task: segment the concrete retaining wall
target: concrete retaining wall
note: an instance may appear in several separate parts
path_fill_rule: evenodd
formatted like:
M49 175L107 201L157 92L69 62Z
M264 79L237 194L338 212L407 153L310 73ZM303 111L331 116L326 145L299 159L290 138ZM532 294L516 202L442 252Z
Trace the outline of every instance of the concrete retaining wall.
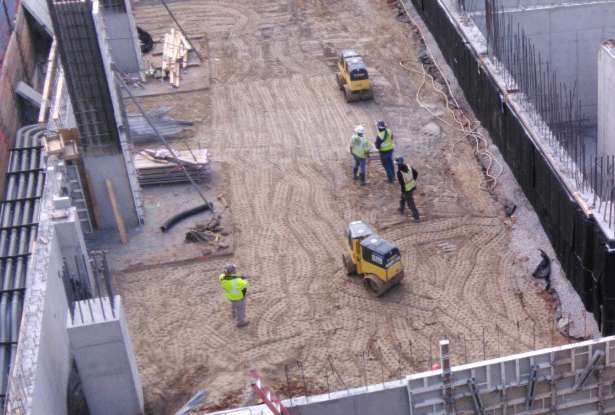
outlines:
M506 12L513 20L514 28L518 24L531 40L545 62L555 69L559 81L567 84L570 89L576 87L577 96L581 98L583 114L589 124L597 124L597 60L599 47L603 41L615 37L615 1L604 2L579 2L548 7L533 7ZM474 20L484 34L485 32L485 15L475 16Z
M63 162L52 159L49 163L52 167L48 168L46 181L41 202L41 209L37 236L27 274L26 292L15 361L11 370L9 385L8 413L16 413L31 415L64 415L68 413L67 404L67 388L72 358L66 324L69 307L64 281L64 265L70 266L71 258L79 257L84 261L82 273L91 273L79 220L75 208L59 202L64 174ZM84 276L91 280L92 274Z
M35 415L63 415L67 413L66 394L70 365L69 344L65 325L68 306L62 279L62 255L51 215L53 208L53 196L58 195L60 191L59 171L52 166L47 173L46 185L41 203L41 211L38 229L38 234L27 275L27 286L21 323L18 347L9 382L9 413L19 413Z
M615 41L604 42L600 49L598 61L598 100L599 104L598 109L598 155L610 155L615 154L615 52Z
M603 335L615 334L615 234L613 229L600 213L582 208L592 204L590 197L580 192L571 174L564 168L551 147L546 136L534 127L531 120L532 114L523 109L523 94L508 90L495 65L488 56L485 41L478 28L459 13L456 0L404 0L415 6L434 36L446 60L455 74L476 117L487 130L537 214L553 246L563 270L588 310L593 313Z

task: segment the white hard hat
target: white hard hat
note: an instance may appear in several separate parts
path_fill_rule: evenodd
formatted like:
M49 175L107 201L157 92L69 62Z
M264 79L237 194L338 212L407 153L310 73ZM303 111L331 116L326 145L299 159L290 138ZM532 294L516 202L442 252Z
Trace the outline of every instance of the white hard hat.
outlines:
M356 125L354 132L359 135L363 135L365 133L365 129L362 125L358 125L357 127Z

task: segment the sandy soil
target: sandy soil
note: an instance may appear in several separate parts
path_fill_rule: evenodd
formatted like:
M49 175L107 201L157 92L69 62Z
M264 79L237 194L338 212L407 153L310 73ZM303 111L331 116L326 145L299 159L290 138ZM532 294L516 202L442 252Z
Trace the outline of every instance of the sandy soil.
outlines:
M206 40L211 77L209 90L157 98L151 108L163 102L174 107L173 114L198 122L191 140L211 149L215 161L227 163L229 188L222 189L232 201L235 247L234 261L251 279L247 312L252 324L240 331L231 324L229 304L223 299L216 278L227 259L119 274L115 278L125 305L150 415L171 413L199 387L210 392L209 409L244 403L249 368L259 369L273 387L284 395L310 393L373 382L428 368L437 358L437 340L446 335L452 340L452 356L455 364L565 342L554 327L553 301L529 275L539 258L527 256L547 241L541 229L506 217L501 203L480 188L482 174L471 147L452 126L441 97L427 87L423 99L446 123L420 108L414 100L421 77L399 67L400 60L418 70L419 43L411 26L396 19L397 11L384 0L189 0L170 3L189 33ZM372 137L376 120L385 118L397 136L396 152L410 160L420 174L416 200L424 221L416 224L398 214L399 186L387 184L379 161L369 163L369 186L361 188L352 179L348 145L353 126L364 123ZM364 219L401 248L407 280L383 299L372 299L359 283L344 275L340 257L348 248L343 234L348 221ZM366 58L375 87L376 101L348 105L334 81L335 53L343 47L356 47ZM172 24L161 6L141 2L135 9L139 25L160 37ZM518 192L513 192L527 215L531 215ZM513 234L531 237L522 242L512 240ZM514 190L516 185L510 177L502 182Z

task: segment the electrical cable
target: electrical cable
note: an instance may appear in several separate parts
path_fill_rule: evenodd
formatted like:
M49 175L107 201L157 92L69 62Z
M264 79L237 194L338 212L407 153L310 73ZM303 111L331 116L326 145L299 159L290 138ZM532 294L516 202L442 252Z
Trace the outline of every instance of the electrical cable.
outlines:
M445 77L432 52L425 40L422 30L411 16L403 0L399 0L401 5L412 26L416 29L425 48L425 51L428 57L440 74L445 85L447 93L441 89L443 86L437 83L435 78L426 70L425 64L421 61L421 69L420 71L410 67L402 61L400 65L404 70L421 75L421 82L417 90L415 99L419 106L441 122L459 132L463 133L463 138L453 143L452 152L458 143L468 138L472 138L475 149L474 151L479 160L486 160L486 166L483 164L484 172L486 178L481 184L480 188L489 192L493 192L497 186L499 177L503 174L504 167L488 149L488 142L478 130L481 123L477 121L473 122L459 104L453 93L452 87ZM433 89L444 98L447 111L451 114L456 125L450 122L434 112L432 109L421 100L421 93L427 82L427 78L430 79ZM496 175L493 171L495 164L500 168ZM453 100L454 107L452 107L449 97Z

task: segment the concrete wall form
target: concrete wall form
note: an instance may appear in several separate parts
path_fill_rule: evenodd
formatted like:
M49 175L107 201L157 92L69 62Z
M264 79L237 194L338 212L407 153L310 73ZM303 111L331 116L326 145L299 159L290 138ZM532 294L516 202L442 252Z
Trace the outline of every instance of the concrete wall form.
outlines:
M452 405L456 413L479 413L474 402L480 402L484 414L528 414L528 396L532 396L531 407L533 414L557 413L564 415L577 415L609 413L615 410L615 392L611 386L615 378L615 336L598 339L458 366L451 369ZM314 396L293 398L283 402L292 415L422 415L446 413L443 396L444 378L440 369L411 375L402 380ZM273 414L264 405L216 412L212 415L236 415ZM472 391L469 380L476 386L476 396ZM529 395L528 390L533 384L535 393ZM589 374L584 381L580 382L584 374Z
M559 6L584 4L595 3L606 3L614 0L499 0L499 4L504 11L516 11L529 10L548 7ZM473 13L484 13L485 7L485 0L465 0L467 11Z

